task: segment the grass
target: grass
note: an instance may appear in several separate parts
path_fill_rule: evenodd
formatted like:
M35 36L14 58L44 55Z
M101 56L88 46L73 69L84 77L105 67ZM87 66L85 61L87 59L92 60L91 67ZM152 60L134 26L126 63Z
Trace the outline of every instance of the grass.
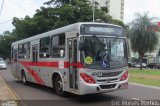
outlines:
M141 78L132 78L134 79L129 79L129 82L132 82L146 85L153 86L160 87L160 80L149 79Z
M129 73L130 77L129 78L129 82L131 82L147 85L160 87L160 70L153 70L145 69L141 70L137 69L129 69Z
M160 70L155 70L143 69L144 70L136 69L129 69L129 72L133 74L137 74L146 75L156 76L160 76Z

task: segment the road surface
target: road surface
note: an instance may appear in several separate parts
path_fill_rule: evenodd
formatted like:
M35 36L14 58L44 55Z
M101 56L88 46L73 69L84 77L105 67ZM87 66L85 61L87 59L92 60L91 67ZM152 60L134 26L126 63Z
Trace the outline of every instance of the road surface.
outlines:
M55 104L55 106L59 105L63 106L73 105L73 106L77 105L90 106L101 106L105 104L105 106L107 106L107 104L112 105L117 100L160 100L160 90L146 87L138 86L129 84L129 89L125 90L117 91L108 93L92 95L78 96L70 94L66 97L61 97L57 96L51 88L46 87L35 84L24 85L18 80L14 78L11 74L10 66L9 65L7 70L0 70L0 74L4 79L11 89L15 91L18 96L19 96L22 101L23 99L25 103L30 106L50 106L54 104ZM116 104L117 106L120 104Z

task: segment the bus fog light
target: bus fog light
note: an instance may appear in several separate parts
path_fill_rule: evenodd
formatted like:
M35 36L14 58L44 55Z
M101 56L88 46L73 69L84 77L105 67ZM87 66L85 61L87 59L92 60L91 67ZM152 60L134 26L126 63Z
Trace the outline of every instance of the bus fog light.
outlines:
M128 88L128 83L125 83L121 85L121 88Z

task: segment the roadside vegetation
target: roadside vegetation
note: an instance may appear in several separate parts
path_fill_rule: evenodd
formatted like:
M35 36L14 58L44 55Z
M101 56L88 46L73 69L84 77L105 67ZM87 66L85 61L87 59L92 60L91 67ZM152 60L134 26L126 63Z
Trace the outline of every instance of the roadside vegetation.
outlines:
M142 70L142 62L143 58L145 55L145 53L152 52L155 50L158 44L158 34L154 31L156 30L149 28L152 27L152 28L156 27L155 22L156 18L152 17L149 16L148 13L141 14L137 13L135 16L137 17L131 22L129 27L130 27L127 34L131 44L131 48L134 53L138 53L139 56L140 70Z
M129 82L137 83L151 86L155 86L160 87L160 70L145 69L141 70L136 68L134 69L129 69Z

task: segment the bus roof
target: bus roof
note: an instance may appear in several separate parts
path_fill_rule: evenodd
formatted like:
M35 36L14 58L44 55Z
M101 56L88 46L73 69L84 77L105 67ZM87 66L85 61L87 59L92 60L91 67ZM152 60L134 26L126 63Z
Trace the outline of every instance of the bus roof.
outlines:
M31 37L20 40L12 43L12 45L15 45L30 41L38 39L45 37L54 35L62 33L71 31L76 30L80 27L81 24L94 24L105 25L109 25L118 27L122 27L117 25L107 23L103 23L93 22L79 22L77 23L65 26L60 28L54 29L50 31L39 34Z

